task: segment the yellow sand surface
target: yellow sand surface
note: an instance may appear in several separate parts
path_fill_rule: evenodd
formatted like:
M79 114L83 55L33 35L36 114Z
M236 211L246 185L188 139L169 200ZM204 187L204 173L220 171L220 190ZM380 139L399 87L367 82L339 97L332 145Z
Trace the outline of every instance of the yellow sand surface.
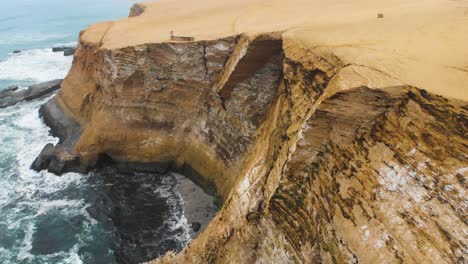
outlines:
M361 71L364 79L373 79L372 72L393 80L393 83L402 83L416 86L446 97L468 101L468 0L421 0L415 1L399 0L232 0L161 0L161 1L138 4L144 8L144 13L138 16L113 22L94 24L85 31L81 41L100 43L102 48L113 49L146 43L170 42L170 31L174 31L175 35L195 37L195 41L215 39L243 33L254 34L277 31L283 31L283 36L312 52L331 52L347 64L355 71ZM383 14L384 18L378 18L378 14Z

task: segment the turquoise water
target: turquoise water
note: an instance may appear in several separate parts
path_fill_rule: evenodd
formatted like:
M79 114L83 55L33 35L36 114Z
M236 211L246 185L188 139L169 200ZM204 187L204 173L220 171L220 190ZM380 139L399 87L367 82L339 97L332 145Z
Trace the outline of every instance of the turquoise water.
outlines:
M49 49L52 45L76 43L79 31L91 24L99 21L112 20L126 17L132 4L138 1L130 0L0 0L0 89L8 85L19 84L26 85L36 82L50 80L53 76L63 77L66 73L71 62L71 57L65 58L59 54L52 55ZM15 50L23 50L22 54L11 54Z
M30 102L24 102L0 111L0 264L33 263L134 263L156 257L168 250L178 250L190 240L189 227L183 213L183 201L176 188L178 182L172 174L164 175L133 174L123 175L109 169L88 174L67 173L59 177L44 171L39 173L29 169L30 165L46 143L55 143L59 140L50 136L47 128L38 116L38 109L48 98ZM62 53L52 53L51 46L76 43L79 31L94 22L127 17L130 6L136 1L121 0L0 0L0 89L10 85L26 86L31 84L65 77L71 65L72 57L64 57ZM12 50L22 50L17 54L13 54Z

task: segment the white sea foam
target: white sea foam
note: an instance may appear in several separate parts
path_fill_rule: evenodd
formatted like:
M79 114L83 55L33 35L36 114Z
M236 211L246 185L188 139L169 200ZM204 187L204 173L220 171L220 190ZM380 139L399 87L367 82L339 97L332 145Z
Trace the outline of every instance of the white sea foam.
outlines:
M52 52L51 47L46 49L38 49L26 50L17 54L10 54L5 61L0 61L0 79L11 80L19 80L33 82L43 82L59 78L64 78L68 72L72 61L72 56L63 56L63 53L57 52L56 53Z
M169 221L170 230L173 231L178 229L182 229L184 231L176 236L180 243L184 246L191 240L191 229L188 222L183 209L180 216L173 213L177 211L175 208L176 204L184 206L184 201L182 195L178 190L174 192L175 199L171 199L167 202L174 208L171 211L172 215ZM177 178L175 174L170 176ZM177 185L179 182L177 179Z
M77 215L84 214L89 221L89 217L85 209L86 204L79 196L78 199L56 198L46 198L50 194L63 190L72 184L81 185L87 176L74 173L67 173L62 178L45 171L38 173L30 169L30 165L46 143L56 143L58 139L49 136L48 129L40 120L38 116L38 107L45 102L48 98L40 100L16 105L0 111L0 154L3 159L13 160L13 164L2 169L0 184L2 188L0 205L15 206L5 210L0 219L9 231L13 233L20 229L24 230L25 234L23 239L16 242L12 248L7 248L1 254L2 263L33 262L48 263L48 259L54 257L47 255L36 256L32 254L36 217L55 211L54 214L63 215ZM52 255L59 256L63 263L82 263L78 254L78 244L75 249L65 252L58 252Z
M170 182L174 180L169 177L164 177L161 182L161 185L154 189L153 192L153 193L162 198L167 199L173 196L174 194L174 187L170 184L172 183Z
M61 200L44 201L40 202L40 205L37 212L37 215L41 215L46 213L51 210L58 209L60 209L68 207L74 207L74 208L78 207L78 208L83 206L84 202L81 200L71 200L59 199Z
M27 227L25 236L22 243L22 246L19 251L18 255L18 259L20 260L24 260L29 259L32 257L33 257L30 253L31 248L32 250L33 235L35 227L33 223L29 223Z

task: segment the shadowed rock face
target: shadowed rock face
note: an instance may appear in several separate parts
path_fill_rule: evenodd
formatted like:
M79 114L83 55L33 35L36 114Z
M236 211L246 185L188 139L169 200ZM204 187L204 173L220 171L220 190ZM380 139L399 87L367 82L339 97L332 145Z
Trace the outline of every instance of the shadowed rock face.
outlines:
M65 82L70 89L65 89L55 99L40 108L44 118L51 127L58 127L53 131L71 131L58 135L62 141L55 151L49 150L45 154L50 158L39 158L33 169L48 169L58 174L71 170L86 171L96 166L101 155L105 154L120 163L130 162L132 167L138 163L150 163L155 170L164 171L170 166L177 170L189 166L198 174L211 176L200 180L209 185L226 186L217 190L225 197L235 180L231 175L240 170L258 130L276 99L282 76L282 59L281 38L266 35L253 42L244 59L232 74L225 88L218 92L211 88L221 80L225 65L240 40L239 36L219 40L187 43L172 43L150 44L116 50L97 50L82 43L75 57L72 70L79 75L86 74L86 83L71 73ZM52 169L46 163L52 158L62 165ZM81 124L78 128L67 120L67 116ZM60 108L64 108L65 115L60 116ZM255 61L254 67L250 67L251 60ZM88 63L91 59L96 60L94 64ZM214 177L218 174L227 176Z
M170 253L153 263L251 263L255 262L276 263L381 263L406 262L461 263L465 261L467 248L466 221L467 106L465 102L446 99L408 85L393 85L396 81L383 72L368 68L359 72L359 66L346 63L329 49L310 51L278 32L254 36L242 35L209 41L147 44L111 50L99 49L99 43L80 42L72 67L58 95L40 110L46 121L62 139L57 146L47 146L38 158L36 169L48 169L56 173L72 170L88 170L99 167L101 157L109 157L126 170L163 171L171 167L187 172L202 185L218 193L225 203L211 223L191 244L177 254Z

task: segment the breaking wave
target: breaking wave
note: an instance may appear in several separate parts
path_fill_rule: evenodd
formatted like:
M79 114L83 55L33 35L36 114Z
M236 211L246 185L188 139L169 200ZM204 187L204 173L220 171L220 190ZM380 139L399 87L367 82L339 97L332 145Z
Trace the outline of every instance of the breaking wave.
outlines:
M22 51L21 53L11 54L4 60L0 62L0 80L14 81L19 84L24 86L40 82L43 82L59 78L64 78L68 72L72 61L72 56L64 56L63 53L57 52L53 53L50 47L46 49L34 49Z

